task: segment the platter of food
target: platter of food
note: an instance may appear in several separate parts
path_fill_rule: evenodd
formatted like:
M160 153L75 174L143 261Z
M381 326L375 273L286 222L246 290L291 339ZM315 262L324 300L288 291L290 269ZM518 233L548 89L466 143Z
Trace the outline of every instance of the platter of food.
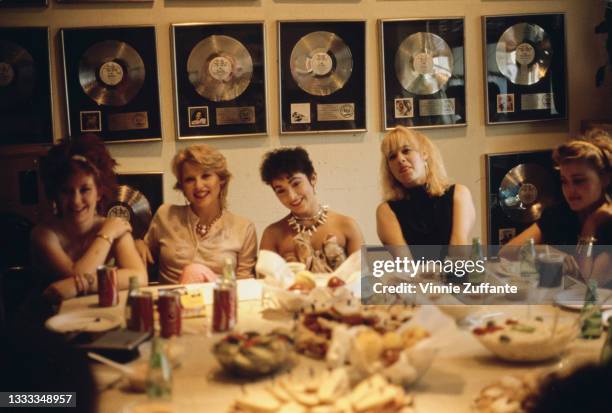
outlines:
M499 313L493 317L485 317L478 327L474 328L472 332L479 342L499 358L507 361L524 362L533 362L547 360L561 355L568 346L578 336L579 323L577 318L569 315L550 314L526 316L526 315L503 314Z
M241 376L250 377L261 376L275 372L291 362L293 347L289 331L275 330L269 333L261 334L256 332L234 333L229 334L215 344L213 348L213 353L223 368L231 374Z
M345 369L339 369L325 371L320 374L297 375L293 374L280 377L270 382L262 389L248 391L241 397L236 400L230 409L230 413L325 413L344 412L367 413L390 413L394 412L409 413L414 413L414 398L411 394L407 394L403 388L390 383L380 375L374 375L359 383L354 387L350 386L349 376Z

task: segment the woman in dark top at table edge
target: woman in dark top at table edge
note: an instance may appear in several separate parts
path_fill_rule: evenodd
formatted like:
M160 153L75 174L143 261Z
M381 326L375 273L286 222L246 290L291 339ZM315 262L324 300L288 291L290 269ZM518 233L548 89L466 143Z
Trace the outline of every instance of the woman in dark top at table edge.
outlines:
M475 220L475 212L469 188L459 184L450 185L441 155L433 143L423 134L414 130L399 126L386 134L381 144L381 173L384 202L379 205L376 212L378 237L384 245L469 245L469 235Z

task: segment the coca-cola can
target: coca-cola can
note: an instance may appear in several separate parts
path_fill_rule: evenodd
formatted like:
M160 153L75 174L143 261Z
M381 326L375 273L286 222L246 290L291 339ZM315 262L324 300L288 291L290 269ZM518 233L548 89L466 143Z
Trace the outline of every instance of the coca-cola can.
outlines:
M153 332L154 328L154 304L153 295L151 292L141 291L137 291L132 296L130 318L127 322L128 329L134 331Z
M178 293L171 291L160 291L158 301L158 307L161 332L161 337L168 338L174 335L181 335L182 318L180 301L180 297Z
M110 266L102 265L97 268L98 293L99 299L99 307L111 307L119 304L119 302L117 268Z
M212 328L214 332L225 332L233 329L237 320L237 311L236 292L234 288L215 288L213 291L213 323Z

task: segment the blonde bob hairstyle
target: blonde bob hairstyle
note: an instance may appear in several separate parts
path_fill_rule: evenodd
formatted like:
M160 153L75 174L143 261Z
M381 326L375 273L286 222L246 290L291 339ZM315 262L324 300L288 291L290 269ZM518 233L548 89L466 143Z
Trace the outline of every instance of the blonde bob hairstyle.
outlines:
M389 154L397 151L406 145L424 155L424 161L426 165L426 175L425 188L427 193L431 196L439 196L443 195L450 185L440 152L434 144L421 132L401 126L398 126L386 134L381 143L381 177L382 181L383 197L385 201L389 201L403 199L406 194L406 188L399 182L395 178L392 174L388 164L388 158Z
M227 160L217 149L205 144L193 145L179 151L174 157L172 161L172 171L177 180L174 188L178 190L183 190L182 186L183 176L183 165L188 162L200 166L203 170L217 174L221 182L220 203L222 208L226 208L227 204L227 198L229 182L232 176L227 167Z
M560 145L554 150L552 156L557 168L564 163L575 162L585 162L597 172L603 179L608 181L606 191L607 195L611 195L612 187L611 167L612 157L612 139L608 133L601 129L592 129L585 134L585 136Z

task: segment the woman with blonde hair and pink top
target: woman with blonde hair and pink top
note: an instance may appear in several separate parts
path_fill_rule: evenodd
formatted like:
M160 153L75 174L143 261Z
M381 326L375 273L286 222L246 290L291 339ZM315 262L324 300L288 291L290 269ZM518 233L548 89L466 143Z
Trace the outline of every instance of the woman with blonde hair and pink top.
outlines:
M148 262L159 261L160 281L164 283L185 283L211 281L223 272L223 265L227 258L231 259L238 279L252 277L256 260L257 238L254 223L227 210L227 197L229 185L232 176L228 169L226 158L216 149L208 145L193 145L178 152L172 160L172 170L177 180L175 188L182 192L186 200L186 205L162 205L158 210L143 241L138 241L137 245L142 257Z

